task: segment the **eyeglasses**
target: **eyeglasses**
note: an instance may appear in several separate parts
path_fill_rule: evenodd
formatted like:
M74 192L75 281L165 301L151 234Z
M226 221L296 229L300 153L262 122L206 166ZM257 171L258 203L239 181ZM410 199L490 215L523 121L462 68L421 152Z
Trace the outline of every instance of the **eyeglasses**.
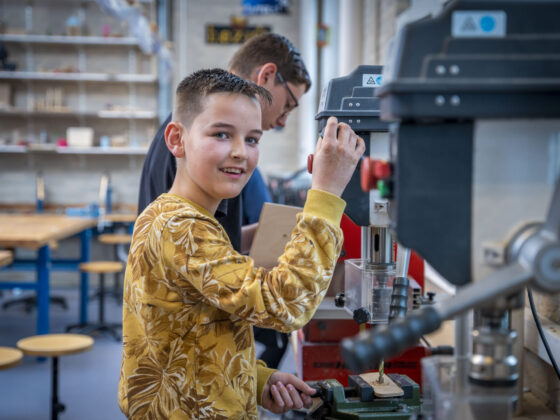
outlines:
M280 72L276 72L277 76L280 82L283 84L287 91L290 96L294 102L294 103L293 107L289 107L289 111L290 111L297 107L299 104L294 94L287 84L287 82Z

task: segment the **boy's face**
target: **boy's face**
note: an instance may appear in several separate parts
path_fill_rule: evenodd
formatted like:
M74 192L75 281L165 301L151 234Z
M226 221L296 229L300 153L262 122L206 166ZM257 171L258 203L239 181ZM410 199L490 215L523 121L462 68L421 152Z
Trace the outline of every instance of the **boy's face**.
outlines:
M188 189L188 198L208 209L214 209L222 199L236 197L248 181L257 164L259 155L258 142L262 134L261 125L261 110L258 101L241 94L223 93L215 93L207 96L203 101L203 111L195 117L189 129L184 129L182 139L185 149L185 185Z
M281 83L275 78L271 78L270 81L263 86L271 93L273 99L270 105L266 104L263 106L262 129L267 130L277 127L284 127L286 123L288 115L297 105L292 97L292 93L298 103L305 92L305 84L296 85L290 82L286 82L286 84Z

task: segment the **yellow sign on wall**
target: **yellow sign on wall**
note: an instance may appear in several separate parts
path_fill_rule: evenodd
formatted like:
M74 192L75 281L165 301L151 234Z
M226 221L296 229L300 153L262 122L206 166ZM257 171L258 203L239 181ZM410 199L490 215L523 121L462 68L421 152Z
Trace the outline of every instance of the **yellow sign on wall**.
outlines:
M210 24L206 24L206 42L210 44L242 44L248 39L259 34L271 32L271 27L262 25L238 27Z

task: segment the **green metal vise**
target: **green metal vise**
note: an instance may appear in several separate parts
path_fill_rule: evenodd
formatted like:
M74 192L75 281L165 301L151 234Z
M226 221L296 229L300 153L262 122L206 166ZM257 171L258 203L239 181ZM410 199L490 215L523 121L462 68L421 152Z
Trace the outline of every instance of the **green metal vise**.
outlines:
M335 379L322 380L310 384L317 392L323 401L323 405L305 418L312 419L330 419L353 420L361 419L392 420L408 420L420 413L421 403L420 386L405 375L391 374L389 376L395 383L401 387L404 393L402 397L381 398L374 396L374 388L357 375L349 376L349 386L345 388Z

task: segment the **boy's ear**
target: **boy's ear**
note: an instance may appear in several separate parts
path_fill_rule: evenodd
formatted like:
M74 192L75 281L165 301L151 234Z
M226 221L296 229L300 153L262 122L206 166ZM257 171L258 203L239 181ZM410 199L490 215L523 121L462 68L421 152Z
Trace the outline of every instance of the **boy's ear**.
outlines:
M166 144L171 153L176 157L180 158L185 156L185 150L182 138L184 127L182 124L172 121L166 126L164 135Z
M261 66L256 78L254 81L256 84L262 87L270 86L270 82L274 82L276 77L277 67L275 63L269 62Z

